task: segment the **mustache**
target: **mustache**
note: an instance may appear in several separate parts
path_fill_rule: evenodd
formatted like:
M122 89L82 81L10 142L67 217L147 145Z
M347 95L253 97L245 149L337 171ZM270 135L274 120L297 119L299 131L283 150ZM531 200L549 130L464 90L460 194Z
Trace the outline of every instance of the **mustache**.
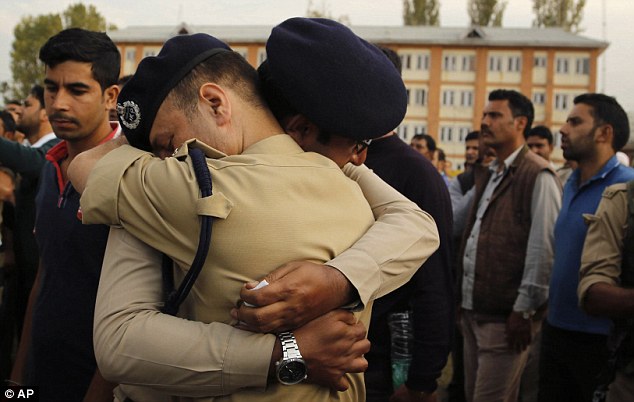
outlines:
M74 118L58 112L59 113L54 113L48 116L49 120L67 120L75 124L79 124L78 120Z

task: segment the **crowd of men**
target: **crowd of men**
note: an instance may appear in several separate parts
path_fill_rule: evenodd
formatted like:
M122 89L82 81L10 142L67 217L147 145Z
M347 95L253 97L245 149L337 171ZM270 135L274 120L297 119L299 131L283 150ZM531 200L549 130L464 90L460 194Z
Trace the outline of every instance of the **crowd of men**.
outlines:
M204 33L169 38L158 55L143 59L134 75L120 82L120 54L107 34L72 28L52 36L38 52L46 73L24 101L8 101L0 115L0 197L2 201L0 374L9 386L38 386L39 401L157 401L180 400L247 401L511 401L626 401L634 399L634 297L634 171L615 156L629 140L629 118L614 98L598 93L579 94L559 134L566 165L558 170L551 160L553 134L548 127L535 126L532 101L517 91L500 88L489 93L479 128L466 136L464 172L451 179L447 159L431 134L418 134L408 146L395 132L407 110L407 92L400 75L400 59L394 50L366 42L344 26L328 19L292 18L274 27L266 44L267 60L256 69L225 43ZM405 335L397 334L395 317L409 316ZM404 357L407 377L397 381L395 371Z

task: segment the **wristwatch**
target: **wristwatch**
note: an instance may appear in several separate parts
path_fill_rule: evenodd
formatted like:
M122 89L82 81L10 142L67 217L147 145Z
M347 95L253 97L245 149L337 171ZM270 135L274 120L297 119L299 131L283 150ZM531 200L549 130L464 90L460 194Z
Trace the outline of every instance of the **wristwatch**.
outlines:
M306 364L301 355L295 337L291 331L280 333L278 336L281 342L283 355L281 359L276 364L276 375L279 382L285 385L292 385L297 384L307 378L307 369Z

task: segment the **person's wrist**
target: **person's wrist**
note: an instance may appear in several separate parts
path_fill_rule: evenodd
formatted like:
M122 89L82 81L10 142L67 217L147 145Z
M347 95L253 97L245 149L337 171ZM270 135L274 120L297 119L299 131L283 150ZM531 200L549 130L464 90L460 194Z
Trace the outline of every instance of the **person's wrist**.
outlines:
M515 313L523 319L526 320L532 320L535 314L535 310L527 310L525 311L514 311L514 313Z
M281 360L282 356L282 350L281 343L277 337L276 338L272 352L268 375L268 382L277 382L276 370L277 366L277 362Z
M354 299L358 298L356 294L356 290L346 276L341 271L334 267L328 265L324 265L328 270L330 278L334 291L332 294L336 296L336 303L335 307L337 308L350 305L357 300Z

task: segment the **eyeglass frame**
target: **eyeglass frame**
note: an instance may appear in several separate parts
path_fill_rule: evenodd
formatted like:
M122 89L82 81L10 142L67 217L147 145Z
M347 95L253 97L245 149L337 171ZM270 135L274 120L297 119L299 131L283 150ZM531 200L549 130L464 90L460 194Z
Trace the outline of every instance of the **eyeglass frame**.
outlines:
M353 151L357 154L361 153L369 147L372 141L372 139L367 139L365 140L360 140L356 141Z

